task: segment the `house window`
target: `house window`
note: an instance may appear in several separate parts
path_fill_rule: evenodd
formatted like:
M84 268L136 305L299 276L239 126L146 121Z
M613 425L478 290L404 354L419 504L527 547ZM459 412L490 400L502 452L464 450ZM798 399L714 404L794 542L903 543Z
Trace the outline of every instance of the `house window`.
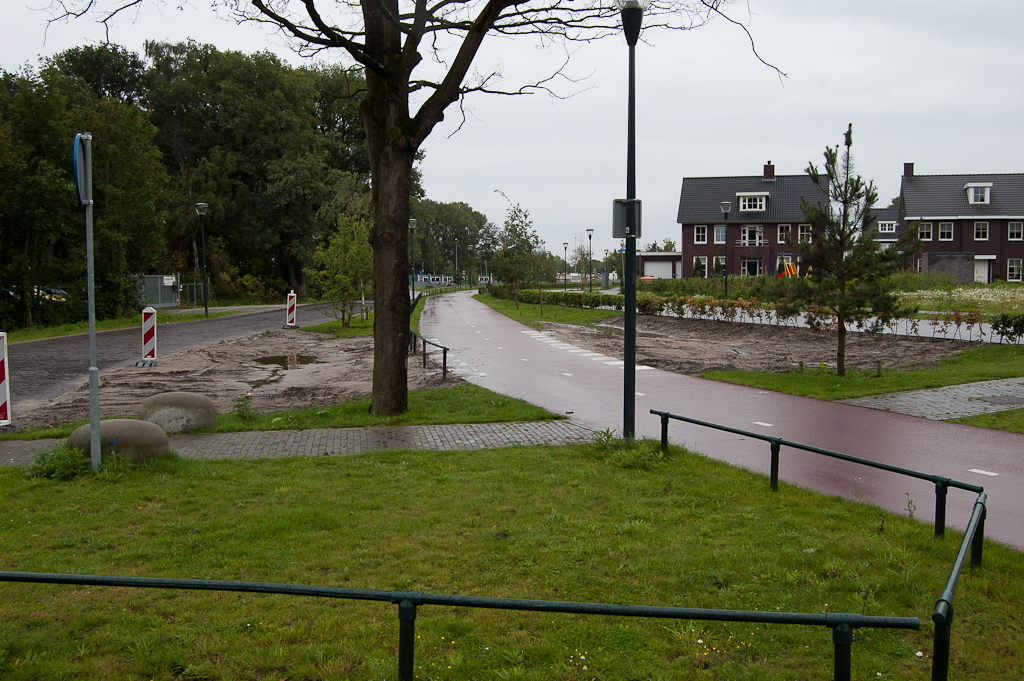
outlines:
M762 195L756 196L739 196L739 211L765 211L765 201L766 197Z
M938 231L939 231L938 237L939 241L953 241L953 222L940 222Z
M726 225L715 225L714 230L714 244L726 244Z
M1022 258L1009 258L1007 261L1007 281L1014 281L1018 282L1022 281Z
M724 274L726 267L726 263L725 256L713 256L713 274L716 276L720 276Z
M968 204L990 204L990 192L992 185L991 183L967 183L964 187L967 193Z
M793 255L781 254L777 255L777 256L775 273L779 276L792 276L795 272L795 268L792 272L789 268L794 264Z
M928 222L919 224L918 235L921 241L932 241L932 223Z
M762 225L743 225L741 231L741 245L746 246L763 246L763 229Z
M891 235L895 235L897 222L878 222L878 230L880 234Z
M696 225L694 228L694 244L707 244L707 225Z
M787 224L779 224L778 227L778 235L777 242L780 244L784 244L789 242L791 234L791 225Z
M989 232L989 222L974 222L974 241L987 241Z
M692 276L694 277L707 278L707 256L695 256L693 259L693 269Z
M1008 222L1008 240L1015 241L1019 241L1024 240L1024 222Z
M812 243L812 232L811 225L807 224L801 224L798 228L798 238L800 243Z

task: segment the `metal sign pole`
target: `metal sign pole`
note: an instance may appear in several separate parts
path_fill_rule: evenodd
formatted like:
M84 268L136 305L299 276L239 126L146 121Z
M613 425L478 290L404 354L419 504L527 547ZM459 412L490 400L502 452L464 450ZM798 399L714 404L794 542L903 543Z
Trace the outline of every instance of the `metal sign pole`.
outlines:
M101 452L98 392L99 387L95 327L94 245L93 240L93 213L91 151L91 132L76 134L74 153L75 169L75 179L80 202L86 206L86 240L89 343L90 347L89 385L90 403L89 407L90 421L90 454L92 471L98 471L101 463Z

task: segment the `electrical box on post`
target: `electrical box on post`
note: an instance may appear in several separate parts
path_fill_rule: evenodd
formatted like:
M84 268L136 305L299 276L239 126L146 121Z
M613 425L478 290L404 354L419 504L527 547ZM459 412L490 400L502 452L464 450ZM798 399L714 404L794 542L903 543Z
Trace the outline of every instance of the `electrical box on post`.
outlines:
M613 203L613 238L639 238L641 234L642 201L638 199L615 199Z

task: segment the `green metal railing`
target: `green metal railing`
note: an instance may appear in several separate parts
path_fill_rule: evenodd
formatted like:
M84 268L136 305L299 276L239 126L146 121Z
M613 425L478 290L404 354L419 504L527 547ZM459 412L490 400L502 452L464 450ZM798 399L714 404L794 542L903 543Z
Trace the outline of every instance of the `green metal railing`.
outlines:
M932 618L936 626L933 647L932 681L947 681L948 675L954 592L970 546L972 567L979 567L982 563L984 539L984 526L987 513L987 496L982 487L912 470L886 464L796 442L652 409L650 413L661 417L661 450L667 452L669 420L676 420L744 436L771 443L770 489L774 492L778 491L779 464L781 447L785 446L931 482L935 485L936 503L934 532L936 537L944 537L947 492L950 487L966 490L978 494L956 558L954 562L945 588L937 600Z
M414 330L410 330L410 346L411 354L415 355L420 341L422 342L422 347L423 367L427 368L427 344L442 349L442 377L443 381L447 381L447 355L449 348L433 341L428 340Z
M935 485L936 502L934 531L936 537L943 537L945 532L946 504L947 490L952 487L980 494L984 491L983 487L952 480L946 477L937 476L853 456L834 451L774 437L652 409L650 413L661 417L661 446L663 451L667 451L668 441L668 420L676 420L744 436L771 443L770 487L772 491L777 491L781 448L784 446L830 457L931 482ZM979 548L983 538L984 524L979 529Z
M0 581L34 583L243 592L386 602L398 605L399 629L398 663L400 681L414 680L415 626L418 607L422 605L648 618L820 626L832 629L834 664L834 681L851 681L853 630L857 628L920 629L920 620L915 617L876 617L845 613L828 613L822 614L721 610L498 598L434 594L419 592L365 590L255 582L81 575L42 573L0 572Z

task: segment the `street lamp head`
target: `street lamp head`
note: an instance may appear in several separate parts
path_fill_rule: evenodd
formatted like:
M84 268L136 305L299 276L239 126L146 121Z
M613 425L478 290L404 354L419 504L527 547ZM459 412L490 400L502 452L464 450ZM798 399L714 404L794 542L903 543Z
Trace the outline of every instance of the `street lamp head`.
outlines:
M569 246L568 242L563 242L563 247L566 248Z
M588 235L588 237L592 237L594 230L593 228L588 228L590 229L586 229L586 231Z
M628 45L635 46L638 40L641 29L643 14L648 4L645 0L617 0L617 4L620 10L624 32Z
M727 216L731 210L731 202L727 202L723 201L720 205L722 213Z
M206 215L208 207L207 203L196 202L194 205L197 214L201 216L205 216Z
M416 219L409 219L408 224L410 230L415 231L416 227L417 221Z

